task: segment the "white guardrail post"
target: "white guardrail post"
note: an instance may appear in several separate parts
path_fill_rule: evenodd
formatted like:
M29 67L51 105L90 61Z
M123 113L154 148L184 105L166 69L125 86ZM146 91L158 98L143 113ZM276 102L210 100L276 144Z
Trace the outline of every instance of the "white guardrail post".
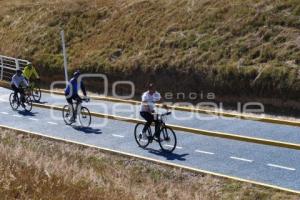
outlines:
M22 69L23 65L26 64L24 65L28 64L29 61L16 58L0 55L0 80L6 80L10 78L16 70L21 69Z
M19 70L20 68L19 64L19 60L17 59L15 59L16 66L16 70Z
M0 76L0 80L3 80L3 67L4 69L3 62L3 58L1 55L0 60L0 65L1 69Z

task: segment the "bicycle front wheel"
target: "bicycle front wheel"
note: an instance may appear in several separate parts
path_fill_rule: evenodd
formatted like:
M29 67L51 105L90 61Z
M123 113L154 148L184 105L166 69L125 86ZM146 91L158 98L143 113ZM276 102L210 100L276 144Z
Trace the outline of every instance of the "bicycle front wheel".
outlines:
M16 97L14 93L11 93L9 99L10 105L13 110L17 110L20 104L19 103L19 99L17 94Z
M25 98L24 107L25 105L24 109L29 112L32 110L32 101L30 97L28 96Z
M66 105L63 107L63 109L62 113L64 121L66 124L67 125L71 125L72 123L71 118L72 120L72 112L69 107L70 106Z
M177 143L177 139L175 133L171 128L167 127L163 127L160 132L160 135L159 144L162 150L169 153L173 152L175 150Z
M151 136L150 129L149 131L150 127L147 132L148 133L143 133L143 129L145 125L144 123L138 123L135 127L134 133L135 139L137 143L140 146L138 147L146 148L149 144L150 142L149 137Z
M42 96L40 87L36 86L32 88L32 96L34 101L39 102L41 100L41 96Z
M83 107L82 106L81 111L79 117L79 119L81 126L85 127L89 127L91 123L91 115L89 110L87 109L89 108Z

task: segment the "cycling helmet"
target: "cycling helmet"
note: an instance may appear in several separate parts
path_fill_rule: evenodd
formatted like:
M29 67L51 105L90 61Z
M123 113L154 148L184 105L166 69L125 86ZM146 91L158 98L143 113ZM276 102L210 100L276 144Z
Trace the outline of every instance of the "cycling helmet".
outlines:
M78 70L73 73L73 77L77 77L76 78L80 76L80 74L81 74L79 70Z
M17 74L22 74L22 70L19 69L17 70L16 71Z
M149 91L150 90L154 90L155 89L155 85L153 83L149 83L148 86Z

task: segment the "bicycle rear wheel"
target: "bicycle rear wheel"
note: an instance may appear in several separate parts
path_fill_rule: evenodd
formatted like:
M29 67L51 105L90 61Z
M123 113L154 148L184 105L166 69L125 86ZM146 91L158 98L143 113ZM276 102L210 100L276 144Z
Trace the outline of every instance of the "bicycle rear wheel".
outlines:
M149 145L150 141L149 137L151 136L151 132L150 127L147 132L147 133L142 134L144 133L142 132L145 125L144 123L138 123L135 127L134 133L135 139L139 147L145 148Z
M32 88L32 96L34 101L39 102L41 99L42 93L41 95L41 90L39 86L36 86Z
M89 109L85 107L81 107L81 111L79 117L79 119L81 126L85 127L89 127L91 123L91 115L89 110L87 110Z
M19 103L19 98L17 94L16 97L14 93L11 93L9 99L10 105L13 110L17 110L20 104Z
M162 150L169 153L173 152L175 150L177 143L177 139L175 133L171 128L167 127L163 127L160 132L160 135L159 144Z
M66 124L67 125L71 125L72 123L71 118L72 120L72 112L69 107L70 106L66 105L63 107L63 109L62 113L64 121Z
M24 107L25 105L24 109L29 112L32 110L32 101L30 97L28 96L26 97L25 98Z

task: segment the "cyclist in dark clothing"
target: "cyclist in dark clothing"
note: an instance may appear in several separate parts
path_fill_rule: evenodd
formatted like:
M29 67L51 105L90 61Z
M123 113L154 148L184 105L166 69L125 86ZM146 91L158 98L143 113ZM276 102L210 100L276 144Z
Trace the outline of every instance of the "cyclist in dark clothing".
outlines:
M80 71L76 71L73 75L73 76L69 82L65 90L65 93L66 99L69 105L70 110L72 110L73 116L71 120L74 121L75 121L74 109L73 104L73 100L75 100L77 102L75 110L78 110L78 106L81 105L82 101L82 99L78 94L79 90L81 89L84 96L86 97L87 95L86 90L84 84L81 79L80 81L78 78L80 77ZM80 108L79 109L80 111Z

